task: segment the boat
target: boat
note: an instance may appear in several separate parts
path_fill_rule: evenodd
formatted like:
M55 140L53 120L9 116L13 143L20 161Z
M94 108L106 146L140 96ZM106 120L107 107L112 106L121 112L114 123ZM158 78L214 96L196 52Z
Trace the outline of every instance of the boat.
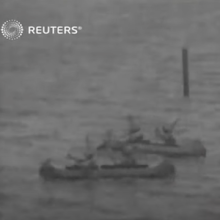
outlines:
M111 150L116 151L121 151L123 147L128 148L135 153L148 154L154 154L161 155L167 157L173 158L190 157L206 157L207 151L203 144L200 140L186 140L186 139L181 141L175 145L170 145L158 142L153 142L149 140L138 141L138 142L133 143L116 141L112 146L111 144ZM98 151L102 151L106 149L105 145L101 144L97 149Z
M173 136L173 132L176 125L179 120L178 117L175 121L168 125L155 128L155 136L159 141L146 140L143 135L138 135L138 137L134 139L130 140L127 136L126 139L117 140L113 139L113 140L109 139L105 140L102 144L97 147L97 151L104 152L109 150L116 152L121 152L122 154L128 150L134 154L156 154L162 156L173 158L198 157L206 157L207 151L203 144L200 140L196 139L184 139L177 141ZM129 116L128 122L129 120L130 127L133 127L134 118Z
M84 168L76 165L68 167L69 166L60 167L56 167L56 165L52 163L52 160L48 159L42 165L39 170L39 173L41 177L47 180L52 180L56 179L65 180L70 180L75 181L75 180L98 179L110 179L133 178L146 178L150 179L161 178L166 178L175 175L175 168L173 164L166 160L164 160L158 164L152 166L150 165L110 165L103 165L100 167L90 167Z
M206 154L207 152L204 146L201 141L197 140L192 140L190 141L181 143L176 145L177 146L168 145L161 143L140 144L136 148L140 153L155 154L162 155L168 157L178 158L193 157L206 157Z

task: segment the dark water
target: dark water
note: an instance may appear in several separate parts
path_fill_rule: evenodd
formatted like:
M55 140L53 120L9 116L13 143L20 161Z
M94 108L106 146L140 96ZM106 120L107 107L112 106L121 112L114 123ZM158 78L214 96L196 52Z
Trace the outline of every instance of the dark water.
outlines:
M188 219L197 220L220 219L220 168L220 150L219 146L220 110L219 100L220 38L220 3L216 1L195 0L190 1L148 0L127 1L123 0L39 1L5 1L1 2L0 15L0 22L13 18L19 20L24 26L33 25L81 25L84 29L76 36L29 36L25 33L20 40L10 41L1 38L0 81L1 100L0 123L0 162L3 168L0 173L0 212L3 220L50 219L144 219L161 220ZM38 167L45 158L50 157L58 159L64 157L68 150L83 146L84 134L90 132L94 146L99 143L105 129L112 128L120 135L126 125L123 117L131 113L139 116L146 136L152 137L154 127L159 123L169 121L178 116L181 120L176 134L178 138L190 137L201 138L208 150L206 161L192 160L173 161L177 169L176 181L167 180L155 181L138 180L134 181L124 180L119 182L109 181L73 183L44 183L38 176ZM190 65L191 99L187 100L182 99L181 50L183 46L189 47Z

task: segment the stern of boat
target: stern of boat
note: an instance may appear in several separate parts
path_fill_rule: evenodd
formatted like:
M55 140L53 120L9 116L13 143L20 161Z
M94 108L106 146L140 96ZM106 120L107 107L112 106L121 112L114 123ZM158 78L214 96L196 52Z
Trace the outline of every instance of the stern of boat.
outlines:
M202 157L206 157L207 151L203 144L201 140L193 140L192 142L194 153L195 151L195 154Z
M39 174L42 178L47 179L51 177L52 175L53 177L54 169L54 168L52 164L52 160L50 159L48 159L44 161L41 166L39 170Z
M164 160L164 161L159 164L160 165L155 166L155 170L154 170L158 177L163 178L174 176L176 171L175 168L175 166L168 160Z

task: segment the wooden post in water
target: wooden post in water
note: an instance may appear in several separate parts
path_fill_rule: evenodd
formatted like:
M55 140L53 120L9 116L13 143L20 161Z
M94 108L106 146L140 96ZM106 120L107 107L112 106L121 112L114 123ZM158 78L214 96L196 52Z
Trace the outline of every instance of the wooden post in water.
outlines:
M187 48L183 48L182 51L182 59L183 75L183 91L184 97L189 97L189 78L188 63L188 52Z

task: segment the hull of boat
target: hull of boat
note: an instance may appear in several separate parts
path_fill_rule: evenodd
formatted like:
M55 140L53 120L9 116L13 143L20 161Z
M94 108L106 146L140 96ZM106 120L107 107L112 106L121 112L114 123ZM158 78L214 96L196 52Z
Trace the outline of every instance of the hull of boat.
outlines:
M129 147L131 151L133 150L135 155L135 153L148 154L155 154L168 157L180 158L183 157L206 157L206 150L204 146L201 141L197 140L185 140L180 143L176 146L171 146L160 143L145 142L128 144ZM121 150L120 146L115 146L111 147L113 151L120 152ZM101 152L105 149L100 149Z
M195 140L191 141L181 143L177 146L167 146L163 144L140 144L136 146L136 150L137 148L139 152L144 153L151 154L155 154L162 155L168 157L206 157L206 150L204 146L201 141Z
M166 178L175 174L175 169L174 165L167 161L164 161L159 164L155 166L151 167L140 165L129 167L106 166L103 166L99 169L93 169L87 170L80 168L73 168L69 169L65 168L57 168L53 165L51 164L44 166L44 165L41 167L39 172L41 177L45 179L55 179L72 180L95 179L112 178L110 179L133 178L150 178L148 179L157 178Z

